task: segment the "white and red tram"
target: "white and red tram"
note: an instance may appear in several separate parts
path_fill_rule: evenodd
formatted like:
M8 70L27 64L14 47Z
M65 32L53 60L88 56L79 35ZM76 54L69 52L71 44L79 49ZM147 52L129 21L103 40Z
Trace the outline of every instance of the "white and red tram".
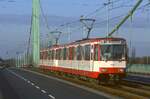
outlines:
M92 38L94 39L89 39L77 41L69 44L63 45L56 45L46 49L42 49L40 52L40 67L43 69L47 69L53 71L58 71L87 77L102 80L108 80L112 78L115 79L120 79L125 76L125 72L127 55L127 46L125 39L121 38Z

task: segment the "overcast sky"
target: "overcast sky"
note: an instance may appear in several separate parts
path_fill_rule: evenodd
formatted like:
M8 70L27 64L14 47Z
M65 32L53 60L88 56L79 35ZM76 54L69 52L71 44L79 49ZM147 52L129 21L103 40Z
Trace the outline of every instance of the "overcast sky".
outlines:
M70 40L68 37L70 36L63 34L60 41L64 43L70 42L75 40L80 39L85 36L82 32L81 24L77 21L77 23L72 24L68 26L60 27L62 24L74 21L79 20L80 16L82 15L86 16L87 14L89 18L94 18L96 19L96 23L91 34L91 37L102 37L106 36L107 28L107 21L103 21L108 19L107 18L107 9L106 7L102 8L103 6L108 0L41 0L41 4L48 22L50 29L50 30L47 29L44 22L42 16L41 19L41 37L42 39L46 39L46 35L49 31L53 31L56 27L65 32L71 32ZM0 0L0 53L0 57L11 57L15 55L17 51L19 52L23 52L27 44L27 41L29 36L30 22L31 18L32 0ZM144 7L144 8L137 10L132 19L132 22L129 20L119 29L117 36L126 38L128 42L131 42L132 46L136 47L137 49L137 55L139 56L150 55L150 38L149 40L150 34L150 16L149 7ZM109 13L111 18L122 15L112 20L110 20L110 31L127 13L136 2L138 0L110 0L115 2L109 6L111 10ZM144 0L140 7L148 3L148 0ZM93 13L97 8L101 8L101 10L96 12L97 13Z

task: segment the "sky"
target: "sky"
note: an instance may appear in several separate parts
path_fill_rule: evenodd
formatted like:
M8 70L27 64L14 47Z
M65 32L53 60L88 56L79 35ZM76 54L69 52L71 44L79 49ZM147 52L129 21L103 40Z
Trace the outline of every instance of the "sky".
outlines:
M47 36L47 35L50 31L54 31L57 27L60 31L63 31L64 33L61 37L60 42L62 43L66 43L81 39L86 36L83 32L83 25L78 21L82 15L83 16L89 15L86 17L96 19L93 30L92 31L90 36L93 37L105 37L107 33L107 18L108 12L107 7L103 6L105 5L103 4L108 2L108 0L41 0L41 4L43 9L44 14L48 22L47 22L49 26L49 29L47 28L44 20L41 13L40 27L41 39L42 44L46 42ZM26 51L27 46L27 42L29 37L29 33L31 24L32 2L32 0L0 0L0 53L0 57L8 58L16 56L16 52L22 53ZM150 23L150 17L149 6L148 6L137 10L134 15L133 14L132 21L128 20L114 35L118 37L122 37L126 39L130 48L135 47L136 49L137 56L141 56L150 55L150 44L149 46L150 41L149 36L150 38L150 27L149 29ZM136 2L138 0L111 0L109 1L113 1L113 3L109 5L110 10L109 11L109 18L112 19L109 23L109 30L110 32L113 28L127 13ZM146 4L150 0L143 0L143 2L140 7ZM76 22L68 25L64 25L66 23L74 22L75 21ZM117 17L115 16L121 16L116 18L113 19L113 17Z

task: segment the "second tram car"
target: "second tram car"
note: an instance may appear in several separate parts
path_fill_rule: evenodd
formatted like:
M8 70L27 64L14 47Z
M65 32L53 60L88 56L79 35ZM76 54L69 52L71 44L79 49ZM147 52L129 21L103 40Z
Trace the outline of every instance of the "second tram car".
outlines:
M40 67L44 69L47 69L53 71L63 72L76 75L83 76L100 80L101 81L107 81L112 79L115 80L119 80L125 76L125 71L127 59L127 47L126 40L122 38L91 38L93 39L78 40L80 41L73 42L69 44L61 45L55 45L45 49L42 49L40 52Z

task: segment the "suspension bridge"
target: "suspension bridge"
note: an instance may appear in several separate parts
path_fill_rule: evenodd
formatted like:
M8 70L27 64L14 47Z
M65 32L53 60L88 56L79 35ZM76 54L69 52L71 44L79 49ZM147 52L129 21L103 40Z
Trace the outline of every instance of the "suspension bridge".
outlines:
M131 32L134 18L138 11L142 10L150 7L150 1L138 0L135 2L128 5L126 3L120 0L108 0L102 4L102 6L95 10L85 15L80 16L80 18L72 21L60 24L58 27L51 29L49 22L40 0L32 0L32 12L28 39L26 42L26 47L23 53L20 51L16 51L16 55L15 58L6 59L6 60L0 59L0 80L2 81L0 85L0 98L5 99L34 99L80 99L119 98L131 98L148 99L150 96L149 92L150 88L150 56L138 57L136 55L136 48L132 46L132 39L128 35L129 39L119 35L120 28L122 28L125 24ZM103 37L98 36L92 37L94 30L94 28L99 26L100 24L105 25L105 33ZM128 7L129 9L124 15L124 13L118 16L111 16L114 9L115 10L123 7ZM48 31L47 35L41 39L41 30L40 32L41 16L43 20L45 25L45 26ZM96 17L98 16L90 17L96 14L106 7L106 15L104 20L100 20ZM78 40L74 40L75 36L71 38L71 31L79 31L81 28L82 32L79 34L80 38L76 37ZM61 42L63 35L67 35L69 42L65 43ZM117 2L123 2L123 3L116 7ZM118 19L115 23L112 28L113 21L111 21ZM62 31L64 27L68 27L66 31ZM79 28L74 28L72 29L68 26L74 27L79 26ZM8 1L11 2L16 2L14 1ZM66 40L67 37L63 38Z

